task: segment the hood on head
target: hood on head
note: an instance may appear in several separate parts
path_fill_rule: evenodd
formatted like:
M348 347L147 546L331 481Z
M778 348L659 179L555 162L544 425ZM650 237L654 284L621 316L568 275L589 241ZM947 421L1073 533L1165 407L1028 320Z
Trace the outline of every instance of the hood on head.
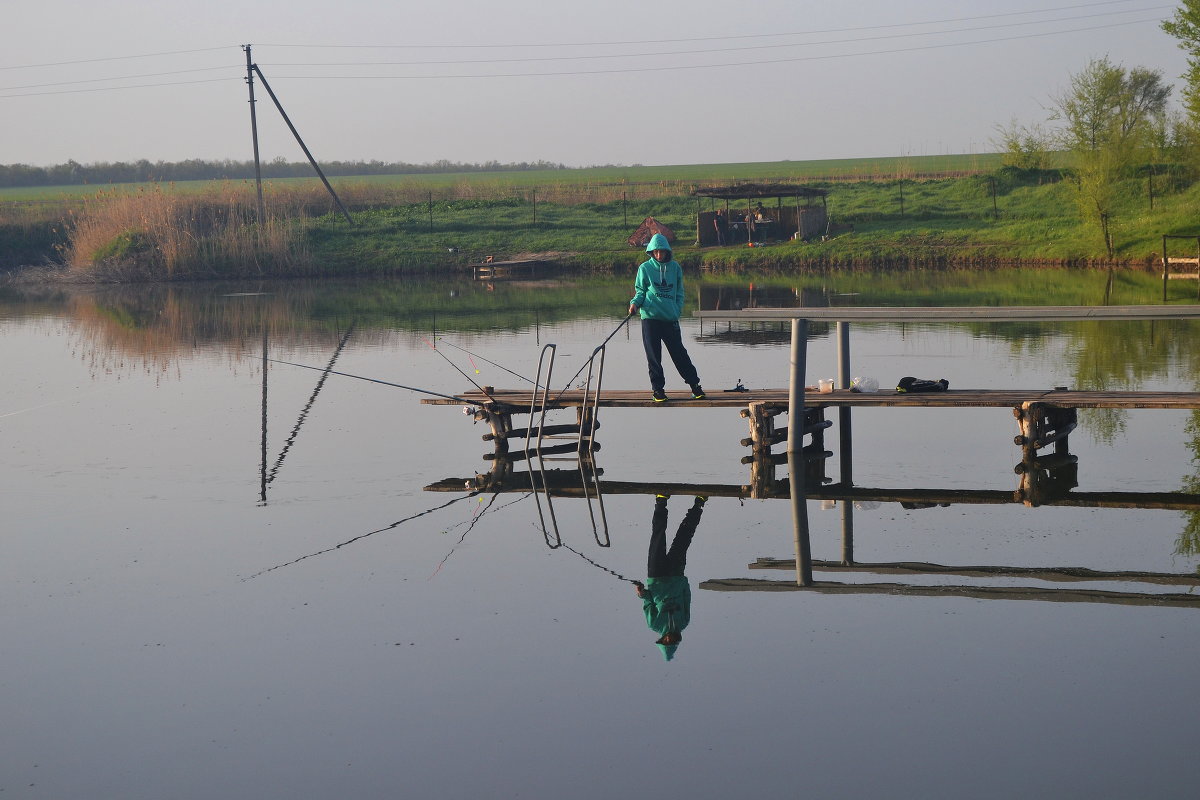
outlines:
M666 237L660 233L656 233L650 239L646 247L646 252L651 252L655 250L661 250L672 251L670 243Z

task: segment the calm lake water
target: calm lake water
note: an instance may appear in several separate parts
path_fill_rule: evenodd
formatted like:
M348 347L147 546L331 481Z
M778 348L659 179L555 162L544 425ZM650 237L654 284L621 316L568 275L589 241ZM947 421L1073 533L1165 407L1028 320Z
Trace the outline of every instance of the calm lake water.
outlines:
M819 581L1048 589L1038 594L985 597L721 590L712 580L788 581L789 571L750 569L755 559L794 557L789 501L712 495L704 505L686 558L691 620L671 661L655 643L633 581L645 581L657 491L665 484L748 485L744 421L730 408L602 411L600 480L622 488L597 500L467 491L466 482L489 470L485 429L455 407L422 406L418 393L270 361L263 376L264 330L270 358L360 375L452 395L478 383L522 389L545 343L558 345L555 384L565 381L619 322L629 295L624 282L576 284L386 283L191 287L0 296L3 536L0 540L0 790L5 798L608 797L647 792L717 798L774 792L832 797L1195 797L1200 606L1126 604L1071 594L1084 589L1127 594L1196 593L1196 585L1038 576L816 573ZM1197 575L1198 513L1185 510L977 503L924 507L864 500L852 510L855 560ZM902 375L948 379L953 388L1119 387L1195 391L1200 376L1194 323L862 326L853 329L854 372L892 386ZM1012 492L1020 485L1009 410L860 409L853 417L853 482L861 487ZM1190 412L1084 413L1069 448L1079 459L1072 494L1197 492L1200 428ZM788 334L770 325L752 331L684 320L685 338L707 390L786 385ZM636 322L610 341L605 387L648 389ZM840 560L846 503L807 501L814 558ZM830 330L813 327L809 381L837 373ZM695 500L677 487L666 502L669 541ZM836 480L841 466L836 425L824 474ZM444 478L462 482L458 492L425 491ZM856 302L825 286L823 302Z

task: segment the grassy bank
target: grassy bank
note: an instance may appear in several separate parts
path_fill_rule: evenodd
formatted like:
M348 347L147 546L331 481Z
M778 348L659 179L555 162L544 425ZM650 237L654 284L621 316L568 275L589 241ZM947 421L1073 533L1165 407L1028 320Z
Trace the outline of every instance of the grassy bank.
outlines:
M72 275L86 279L141 280L254 276L353 275L447 272L491 256L501 259L541 256L580 271L628 271L640 258L624 241L645 216L653 216L677 231L677 256L688 266L709 272L793 273L841 270L987 268L1011 265L1155 267L1164 233L1197 233L1193 210L1200 201L1200 187L1159 178L1151 196L1148 179L1132 178L1119 186L1119 202L1110 222L1114 251L1110 259L1100 231L1080 220L1071 184L1056 173L971 172L961 156L958 163L909 160L779 164L573 170L519 173L341 179L334 183L355 220L347 225L316 181L280 181L267 184L265 222L257 223L252 182L128 187L50 199L0 200L0 265L61 260ZM774 243L766 247L694 248L696 212L717 207L690 195L695 185L725 183L734 178L767 180L769 169L791 181L827 189L831 234L825 241ZM910 177L945 173L962 167L957 177Z

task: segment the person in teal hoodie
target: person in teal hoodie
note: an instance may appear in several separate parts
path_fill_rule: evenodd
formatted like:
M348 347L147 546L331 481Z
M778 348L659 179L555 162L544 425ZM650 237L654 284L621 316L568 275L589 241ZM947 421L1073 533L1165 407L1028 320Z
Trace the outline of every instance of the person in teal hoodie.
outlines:
M656 642L666 661L672 660L682 638L682 632L690 622L691 595L689 582L685 575L686 555L701 518L706 498L697 497L685 515L668 550L666 542L666 532L668 516L667 495L657 495L652 520L652 532L649 548L646 583L634 582L638 597L643 600L643 610L648 628L660 635Z
M635 282L635 294L629 304L629 314L640 313L643 342L654 402L666 402L665 377L662 361L662 348L664 344L679 374L689 386L694 399L703 399L705 395L697 372L683 343L679 321L685 300L682 267L674 260L668 240L661 234L654 234L645 248L651 257L639 266Z

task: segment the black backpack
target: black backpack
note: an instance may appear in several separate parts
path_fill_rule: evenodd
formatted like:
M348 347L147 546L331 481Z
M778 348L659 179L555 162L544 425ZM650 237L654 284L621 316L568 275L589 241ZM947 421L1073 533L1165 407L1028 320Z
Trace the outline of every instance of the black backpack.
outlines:
M896 392L901 393L937 392L947 390L949 385L947 379L942 379L935 381L907 376L900 379L896 387Z

